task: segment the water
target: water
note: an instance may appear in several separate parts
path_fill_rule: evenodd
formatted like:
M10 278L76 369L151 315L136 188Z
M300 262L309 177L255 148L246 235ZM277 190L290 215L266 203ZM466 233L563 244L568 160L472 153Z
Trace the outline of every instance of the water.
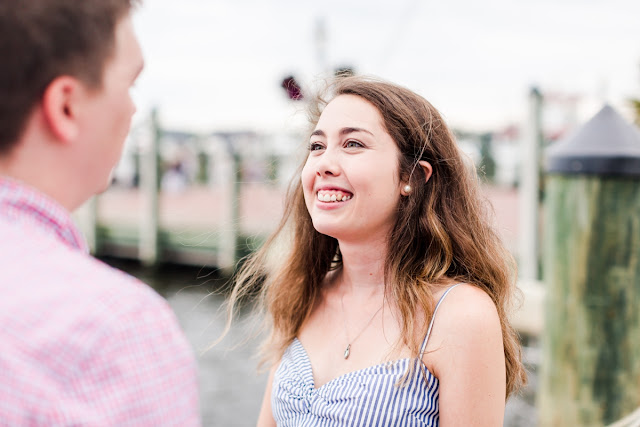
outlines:
M108 259L109 263L134 275L152 286L165 297L175 312L179 322L196 353L198 361L202 420L204 426L237 427L255 426L261 404L268 373L258 373L255 356L259 339L245 340L251 333L250 323L253 319L249 313L241 314L238 320L222 343L207 350L223 331L225 318L221 308L224 301L223 290L226 280L210 269L197 269L190 267L164 266L157 269L146 269L133 262L124 262ZM536 382L535 366L530 365L529 384L521 394L510 399L507 404L504 427L533 427L537 425L534 401Z

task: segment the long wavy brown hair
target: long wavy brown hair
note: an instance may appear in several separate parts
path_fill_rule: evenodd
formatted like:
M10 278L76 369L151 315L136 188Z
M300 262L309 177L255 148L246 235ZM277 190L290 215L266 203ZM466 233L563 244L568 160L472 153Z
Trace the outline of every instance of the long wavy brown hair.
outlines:
M399 170L401 182L410 182L413 189L410 195L400 199L394 226L388 238L388 249L385 261L385 296L393 300L399 310L402 330L401 341L418 358L421 341L411 338L424 336L434 309L433 287L453 280L474 285L485 291L495 303L501 321L506 368L506 385L507 397L527 380L521 361L521 351L518 337L508 320L508 314L515 289L515 263L491 224L490 210L479 192L479 180L474 168L458 148L454 136L438 112L427 100L407 89L388 82L358 76L338 78L330 84L325 92L309 104L311 130L315 127L323 108L333 97L346 94L359 96L374 105L380 113L387 131L400 149ZM275 363L296 336L321 295L321 287L328 272L341 266L338 241L315 230L305 204L301 182L296 178L287 194L284 215L278 228L257 253L249 257L239 271L229 302L229 325L240 300L253 299L265 315L268 336L263 343L262 354L266 363ZM426 186L424 171L417 163L424 159L432 165L433 173Z

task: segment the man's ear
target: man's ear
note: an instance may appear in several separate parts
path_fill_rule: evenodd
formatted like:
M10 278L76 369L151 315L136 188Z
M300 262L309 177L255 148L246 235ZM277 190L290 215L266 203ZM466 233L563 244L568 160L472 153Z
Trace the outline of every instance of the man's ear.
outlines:
M80 109L81 100L86 91L82 83L76 78L69 76L59 76L52 81L47 87L42 98L42 108L45 120L48 125L50 130L55 137L62 142L67 143L72 141L78 136L79 132L78 114Z
M425 182L429 182L428 181L432 175L433 171L432 167L430 163L424 160L421 160L417 163L423 168L425 175Z

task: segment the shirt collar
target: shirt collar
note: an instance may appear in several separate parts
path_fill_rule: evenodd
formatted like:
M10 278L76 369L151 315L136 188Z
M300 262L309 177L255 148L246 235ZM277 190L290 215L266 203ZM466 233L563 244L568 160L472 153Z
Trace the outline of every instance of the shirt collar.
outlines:
M66 245L84 252L88 252L88 246L82 234L76 225L69 212L56 201L43 193L21 182L5 176L0 176L0 216L13 222L30 223L50 234L54 235Z

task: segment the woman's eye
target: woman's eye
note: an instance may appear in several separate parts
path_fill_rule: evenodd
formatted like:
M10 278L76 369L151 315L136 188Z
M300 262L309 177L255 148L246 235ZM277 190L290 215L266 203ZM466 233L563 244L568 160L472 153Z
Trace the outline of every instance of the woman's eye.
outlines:
M346 142L345 146L348 148L359 148L363 146L360 142L354 140L350 140Z
M310 143L309 146L309 150L311 151L315 151L320 150L324 147L319 143Z

